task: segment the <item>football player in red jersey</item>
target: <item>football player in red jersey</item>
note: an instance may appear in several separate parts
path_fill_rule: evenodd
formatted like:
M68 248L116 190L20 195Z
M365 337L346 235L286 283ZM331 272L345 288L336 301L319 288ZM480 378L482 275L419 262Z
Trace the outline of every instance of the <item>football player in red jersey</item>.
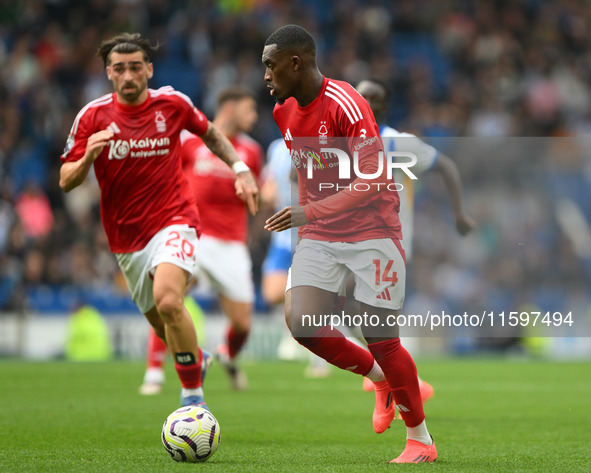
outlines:
M194 326L183 304L187 284L195 273L199 227L197 207L187 199L186 180L182 171L180 152L180 132L186 129L200 136L213 152L236 172L236 193L246 201L251 212L257 212L258 187L247 166L239 158L228 139L194 106L188 97L168 86L155 90L148 88L148 81L153 75L152 55L156 48L138 34L124 33L101 43L97 55L104 61L107 75L114 87L114 92L90 102L78 114L71 129L61 160L60 187L67 192L81 184L93 167L101 192L101 216L111 250L115 254L134 301L159 336L166 341L175 358L175 367L182 386L181 405L204 405L202 380L208 359L199 347Z
M296 25L286 25L273 33L266 41L262 55L265 72L264 79L277 101L273 113L298 172L299 204L286 207L268 219L265 227L270 231L281 231L298 226L299 241L294 254L286 296L286 320L294 337L299 343L337 367L368 377L376 384L376 404L373 417L374 430L379 433L386 430L394 417L394 401L407 427L407 442L404 450L392 463L414 463L437 460L437 451L426 425L414 361L401 345L397 327L390 319L396 317L404 299L405 269L404 252L400 243L399 196L388 175L378 126L368 104L349 83L325 78L317 68L315 41L306 30ZM362 326L368 344L369 352L349 341L332 325L316 322L331 313L335 299L351 271L355 279L355 299L360 303L361 311L378 319L377 327Z
M247 377L236 362L236 358L247 339L250 330L252 305L255 297L252 276L252 264L247 244L248 232L248 213L245 203L236 195L234 187L234 176L230 168L214 155L199 137L185 130L181 135L181 151L185 173L189 181L191 194L195 199L200 213L202 234L197 248L201 256L197 262L199 279L206 278L218 294L222 309L230 321L225 343L218 347L216 356L228 374L232 388L238 390L247 389ZM218 98L216 116L212 122L231 142L241 159L251 170L255 176L259 177L263 161L262 148L248 135L258 119L257 105L253 94L239 87L231 87L221 92ZM160 392L164 374L162 367L166 348L151 331L148 346L148 367L140 393L145 394L155 394Z

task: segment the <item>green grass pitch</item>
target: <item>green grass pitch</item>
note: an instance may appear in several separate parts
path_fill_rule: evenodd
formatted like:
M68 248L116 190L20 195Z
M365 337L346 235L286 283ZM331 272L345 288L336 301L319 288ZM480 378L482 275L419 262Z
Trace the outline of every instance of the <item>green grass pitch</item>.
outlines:
M169 362L165 390L160 396L144 397L136 394L143 374L143 363L123 361L100 364L74 364L63 362L36 363L0 360L0 472L150 472L382 472L424 471L455 472L591 471L591 371L589 363L551 363L530 361L447 359L417 361L421 376L435 386L436 396L426 404L427 422L438 446L439 460L433 464L395 465L386 463L403 451L405 432L401 419L382 435L374 434L371 425L374 395L362 391L360 377L334 369L329 379L305 380L303 364L270 362L245 365L251 384L249 392L231 392L220 366L213 366L206 382L206 399L220 423L222 439L218 452L205 464L177 464L167 456L159 437L164 418L178 406L179 384Z

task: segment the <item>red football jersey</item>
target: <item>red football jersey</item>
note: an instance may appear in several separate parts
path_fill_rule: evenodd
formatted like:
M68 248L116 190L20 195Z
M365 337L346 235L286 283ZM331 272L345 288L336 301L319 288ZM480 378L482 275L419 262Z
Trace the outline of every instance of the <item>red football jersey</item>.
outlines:
M367 188L377 189L370 179L361 185L351 185L357 178L359 173L370 175L379 169L379 152L384 149L373 114L365 99L349 83L324 78L320 93L313 103L301 108L293 97L275 106L273 113L276 122L281 131L294 163L298 171L299 195L299 205L316 208L310 212L306 209L306 215L326 215L299 228L299 236L316 240L349 242L380 238L402 238L398 215L399 197L395 187L384 190L385 182L382 178L381 192L366 192ZM348 162L340 162L337 154L320 151L324 148L337 148L346 152L349 158ZM339 176L344 167L348 167L349 178ZM356 167L354 156L356 151L359 155ZM332 195L333 199L319 203ZM333 215L335 208L340 212ZM311 170L314 177L308 177Z
M181 135L181 149L183 165L192 193L199 209L201 229L204 234L227 240L246 242L248 231L248 210L245 202L236 195L235 184L235 174L231 168L214 154L209 149L201 139L193 134L184 131ZM260 174L263 159L261 146L246 134L240 134L230 140L241 160L247 164L254 175L258 178Z
M167 86L156 90L149 89L148 99L140 106L129 106L119 103L115 93L107 95L88 103L78 114L71 129L64 152L61 157L62 162L77 161L83 157L89 136L101 130L110 129L115 135L94 162L94 169L101 191L101 216L112 253L127 253L141 250L160 229L172 224L187 224L199 231L199 217L196 205L187 199L187 183L182 170L179 138L181 130L186 129L202 136L207 130L209 120L195 107L187 96Z

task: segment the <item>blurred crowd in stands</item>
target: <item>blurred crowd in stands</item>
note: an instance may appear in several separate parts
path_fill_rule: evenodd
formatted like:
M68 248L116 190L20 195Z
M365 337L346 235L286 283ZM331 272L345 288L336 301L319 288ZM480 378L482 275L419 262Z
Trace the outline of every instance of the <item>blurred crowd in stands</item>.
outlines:
M389 125L427 138L457 161L464 182L466 207L478 223L478 229L466 239L455 234L442 184L430 177L417 185L415 249L407 302L410 308L439 304L455 311L512 309L532 302L546 310L588 310L591 275L589 229L591 218L591 147L584 144L591 129L591 11L584 0L467 0L307 0L296 2L273 0L0 0L0 310L39 307L43 288L81 287L93 292L120 287L116 262L109 251L99 218L97 186L91 181L70 194L63 194L58 187L59 158L75 114L89 101L112 90L95 51L100 40L123 31L138 32L161 44L151 88L169 84L184 92L211 118L218 90L239 83L257 92L260 120L252 134L264 147L280 136L271 116L273 101L264 86L261 53L266 37L282 24L297 23L308 29L317 40L319 67L326 76L356 83L366 77L378 77L391 86ZM258 221L251 236L256 267L264 256L266 237Z

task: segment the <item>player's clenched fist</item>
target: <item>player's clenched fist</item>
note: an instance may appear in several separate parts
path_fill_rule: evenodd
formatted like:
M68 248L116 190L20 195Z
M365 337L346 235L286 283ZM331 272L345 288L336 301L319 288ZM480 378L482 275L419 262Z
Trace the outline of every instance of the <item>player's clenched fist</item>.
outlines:
M114 135L113 131L106 129L98 132L92 135L88 138L85 155L85 159L88 164L93 163L106 145L108 144L108 142Z

